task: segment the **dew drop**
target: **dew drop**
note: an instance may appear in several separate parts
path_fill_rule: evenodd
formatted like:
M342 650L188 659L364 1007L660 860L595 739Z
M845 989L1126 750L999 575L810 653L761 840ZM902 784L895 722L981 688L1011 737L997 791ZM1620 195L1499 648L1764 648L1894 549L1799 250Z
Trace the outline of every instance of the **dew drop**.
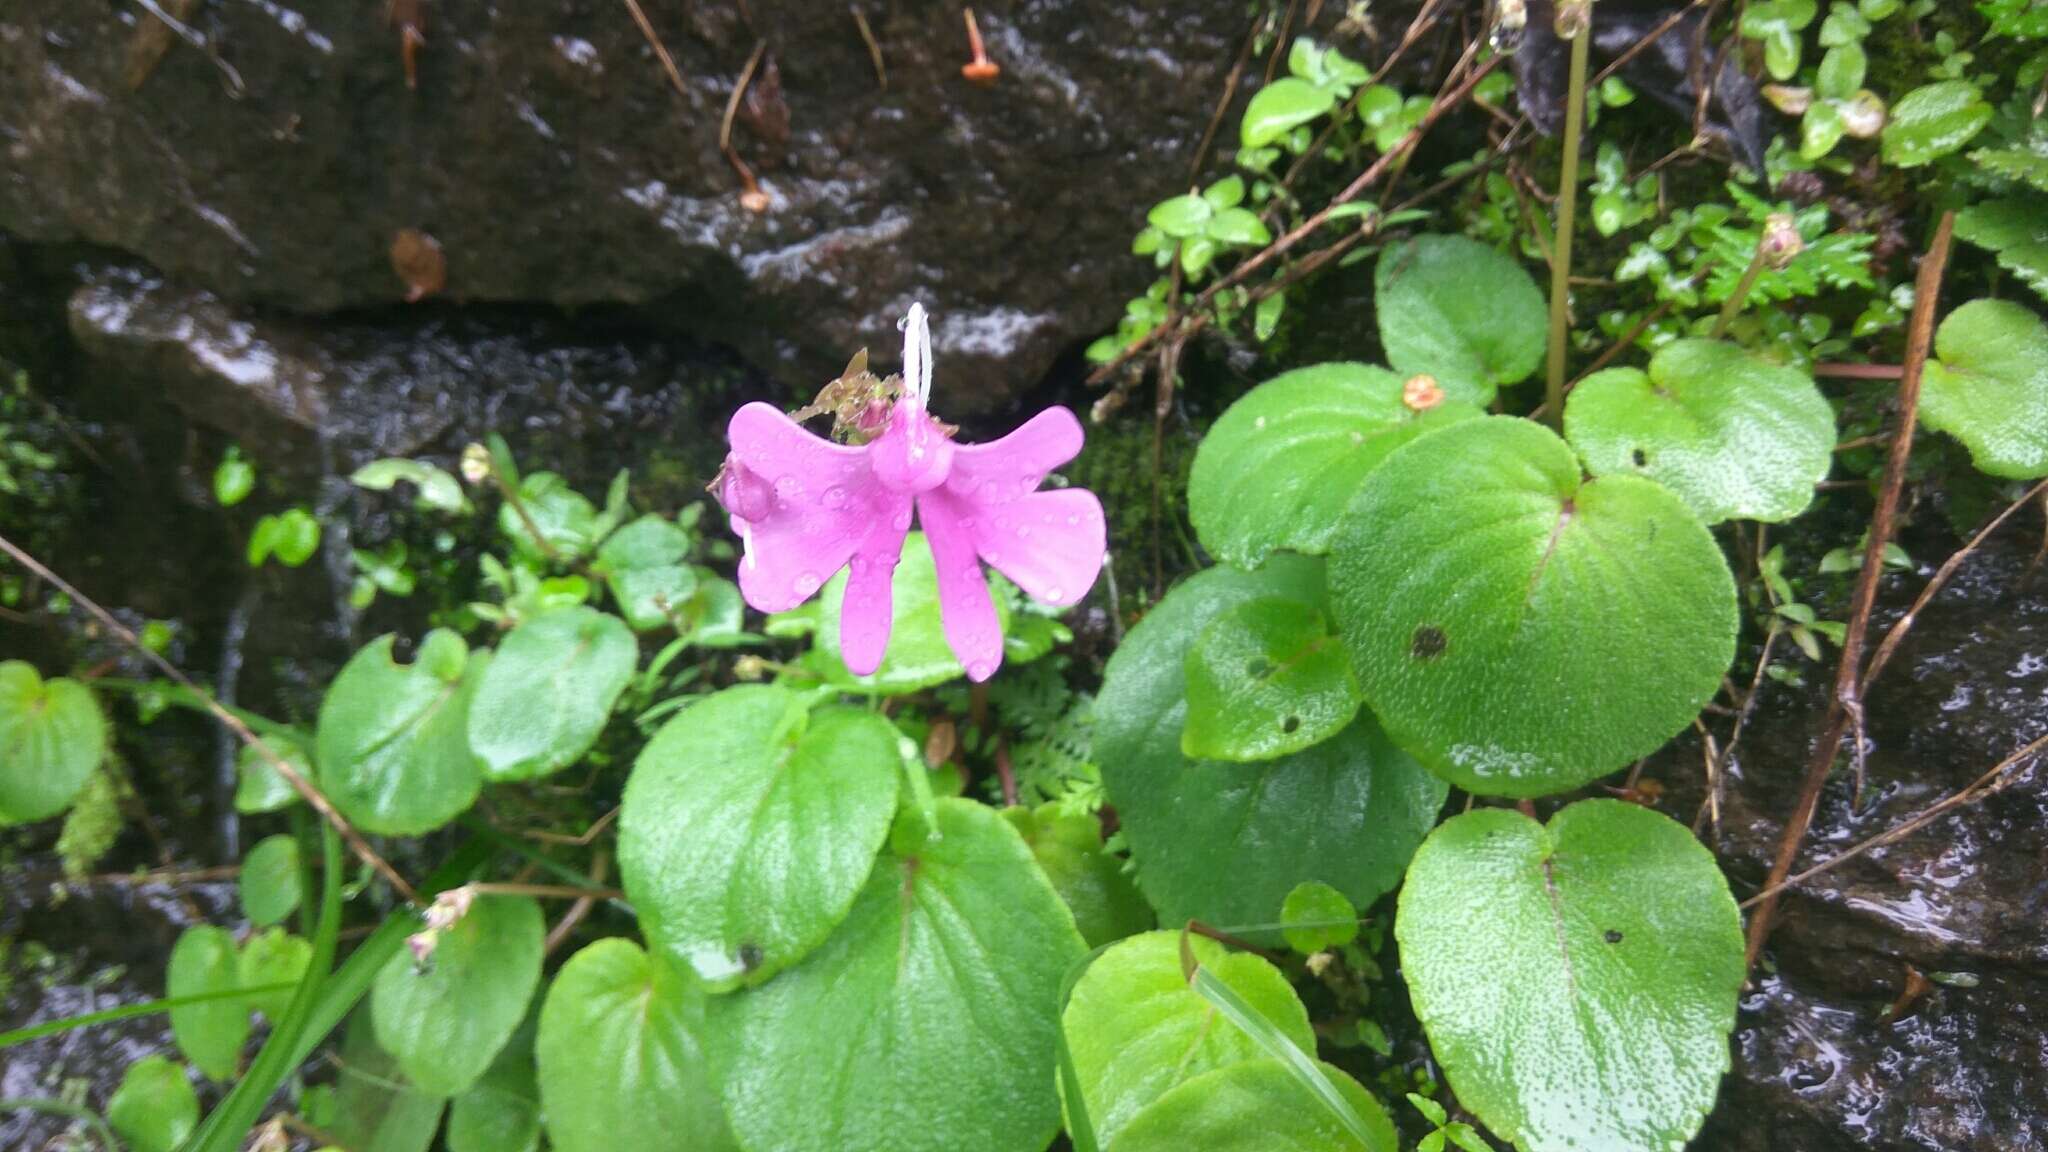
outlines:
M827 508L836 509L843 508L847 502L847 494L843 487L833 486L826 490L822 498L823 503Z
M1021 538L1027 537L1031 534L1031 529L1029 525L1019 524L1015 530L1015 534Z
M806 571L799 574L796 579L794 585L796 591L799 595L808 596L816 592L821 585L821 580L814 572Z
M1048 587L1045 591L1045 601L1057 603L1064 598L1064 593L1061 587L1056 585Z
M971 679L978 681L984 680L991 676L994 668L986 661L977 661L968 665L968 672Z
M1071 514L1066 517L1067 526L1077 526L1081 523L1082 519L1079 514Z
M777 497L785 501L793 500L802 494L803 489L800 481L793 476L784 476L774 481L774 491Z
M1255 418L1254 425L1254 429L1261 429L1265 428L1267 421L1265 416L1260 416Z
M981 486L981 496L984 501L992 501L998 497L1000 489L998 482L992 479L984 482Z

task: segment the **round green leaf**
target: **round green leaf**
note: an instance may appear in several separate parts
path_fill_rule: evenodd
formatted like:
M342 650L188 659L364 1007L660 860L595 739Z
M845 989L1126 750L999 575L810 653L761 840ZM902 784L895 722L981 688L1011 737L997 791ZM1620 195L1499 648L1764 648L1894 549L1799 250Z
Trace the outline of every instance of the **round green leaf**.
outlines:
M1186 759L1178 745L1187 717L1186 654L1206 623L1238 604L1276 595L1315 605L1323 599L1321 562L1282 554L1255 573L1222 567L1198 574L1172 591L1128 634L1111 659L1095 707L1095 756L1138 870L1138 885L1167 924L1199 919L1222 926L1274 922L1287 894L1303 880L1323 880L1363 907L1393 887L1443 803L1448 787L1396 748L1367 712L1335 736L1299 753L1251 764ZM1277 940L1277 932L1254 934L1255 939Z
M618 618L583 606L549 612L524 622L507 634L481 676L468 711L467 736L487 779L499 781L544 777L573 763L592 747L608 721L613 706L633 675L639 649L629 629Z
M765 979L819 946L843 918L866 879L896 812L902 755L895 727L877 713L836 705L809 711L806 699L783 688L763 685L733 687L689 706L664 725L640 755L626 787L621 815L619 857L622 880L650 945L715 988Z
M88 690L77 682L61 678L44 681L33 666L24 661L0 661L0 827L45 819L63 813L104 758L106 746L105 720Z
M1063 975L1086 951L1072 919L1014 831L994 811L970 801L938 799L934 834L920 844L921 816L908 814L838 932L802 963L758 988L716 1002L731 1040L732 1062L725 1092L726 1112L743 1147L787 1152L888 1148L895 1152L1039 1152L1059 1122L1054 1075L1058 1002Z
M262 839L245 854L239 877L239 894L245 915L254 925L265 926L279 923L297 907L301 898L301 882L298 845L294 837L283 833Z
M162 1056L148 1056L130 1065L107 1107L106 1119L132 1152L176 1152L197 1126L199 1114L198 1099L183 1067Z
M1066 811L1056 800L1032 810L1015 806L1002 812L1023 837L1050 882L1071 911L1085 943L1092 949L1150 928L1155 921L1151 910L1124 869L1122 859L1105 851L1100 822L1093 814Z
M1148 212L1147 222L1168 236L1179 238L1191 237L1202 233L1216 210L1216 206L1200 195L1189 193L1160 202Z
M1212 1004L1192 988L1182 968L1180 931L1155 931L1118 942L1093 961L1076 984L1061 1019L1088 1115L1100 1145L1116 1149L1119 1132L1167 1092L1202 1074L1237 1063L1262 1059L1264 1051L1253 1038L1218 1016ZM1306 1010L1280 970L1252 952L1231 953L1209 938L1192 937L1187 941L1197 962L1227 984L1307 1053L1316 1049Z
M2013 479L2031 479L2048 475L2048 326L2027 309L2006 301L1976 300L1959 307L1943 321L1936 333L1936 356L1926 366L1920 402L1920 417L1929 427L1956 437L1968 448L1973 464L1986 474Z
M1370 1146L1361 1144L1311 1090L1278 1060L1256 1060L1236 1063L1189 1080L1162 1097L1129 1125L1110 1152L1375 1152L1398 1152L1396 1129L1378 1101L1345 1072L1327 1064L1319 1066L1353 1107L1374 1139Z
M1543 361L1548 321L1543 295L1522 264L1497 249L1458 235L1425 235L1386 247L1376 264L1375 285L1378 327L1385 353L1396 372L1433 374L1450 398L1483 406L1491 404L1498 386L1516 383L1530 376Z
M1737 607L1733 578L1711 535L1677 496L1658 484L1625 474L1584 481L1568 445L1549 430L1517 417L1490 417L1437 431L1394 453L1360 490L1332 551L1330 578L1333 609L1369 704L1398 744L1452 783L1477 794L1528 796L1568 790L1653 752L1694 718L1715 692L1734 655Z
M508 499L499 509L498 522L500 531L528 558L545 562L553 555L571 563L587 553L599 537L599 514L590 501L572 488L562 476L543 470L526 475L519 485L520 501L526 515Z
M238 779L234 802L237 811L246 814L280 811L299 800L298 793L292 786L253 745L244 744L238 755L237 764ZM305 750L298 742L268 731L262 735L263 744L307 780L315 779L315 773Z
M249 1001L229 998L171 1008L169 1015L174 1038L187 1059L207 1077L217 1080L230 1080L237 1072L242 1047L251 1030L251 1006ZM187 928L174 944L167 965L166 994L171 998L232 991L242 987L237 949L231 932L205 924Z
M1227 245L1250 246L1262 246L1271 242L1271 233L1257 214L1248 209L1233 207L1221 210L1208 223L1206 233L1211 240Z
M392 659L393 636L382 637L358 651L335 678L320 709L316 744L319 781L324 793L351 822L364 830L385 835L416 835L439 827L471 806L480 788L479 765L464 734L468 707L485 654L466 659L467 647L453 631L435 630L421 641L415 663L400 666Z
M1307 881L1289 893L1282 907L1283 936L1290 948L1305 955L1348 944L1358 937L1357 910L1341 892L1319 881Z
M849 575L844 569L836 575L815 604L815 649L819 670L837 686L891 695L914 692L965 676L965 671L948 644L943 631L934 561L923 533L910 532L892 578L894 622L883 661L872 674L857 678L845 669L840 648L840 614ZM1011 611L1006 581L991 573L990 586L1000 629L1008 636Z
M243 943L237 961L238 978L241 986L252 987L280 983L295 983L302 980L311 963L313 954L312 942L280 928L273 928L256 933ZM262 1012L271 1022L277 1021L287 1009L293 996L292 988L255 996L242 1002L249 1009Z
M1881 152L1885 162L1901 167L1920 166L1961 149L1992 120L1994 112L1974 84L1965 80L1945 80L1919 87L1896 101L1881 135Z
M1761 359L1728 342L1686 338L1664 346L1652 358L1647 373L1629 367L1590 374L1573 389L1565 408L1565 434L1593 476L1637 474L1670 488L1707 524L1738 518L1780 523L1802 514L1831 465L1835 438L1834 412L1808 375Z
M1232 404L1209 430L1199 446L1188 480L1189 516L1203 545L1218 558L1243 567L1257 567L1275 550L1286 549L1315 554L1325 551L1342 513L1366 475L1394 449L1424 429L1480 415L1478 406L1447 400L1419 415L1402 403L1403 379L1384 369L1359 363L1330 363L1294 370L1256 387Z
M1333 91L1296 77L1282 77L1260 88L1252 97L1241 121L1241 142L1245 149L1256 149L1275 142L1298 126L1307 123L1328 112L1336 105L1337 97Z
M529 1052L521 1052L508 1060L509 1047L470 1088L450 1101L446 1139L448 1152L537 1152L541 1132L541 1114L534 1064ZM612 1126L608 1123L600 1130L610 1132Z
M393 956L377 974L370 997L377 1042L390 1053L411 1081L429 1093L445 1096L461 1093L478 1079L523 1020L540 976L546 922L538 904L528 897L483 896L452 926L440 932L430 960L422 967L408 951Z
M615 1152L622 1149L686 1148L690 1152L724 1152L737 1147L728 1130L704 1044L704 999L702 993L629 940L615 937L596 941L576 954L556 976L541 1011L535 1050L540 1094L551 1144L559 1152Z
M1528 1152L1593 1148L1682 1148L1708 1113L1729 1060L1728 1041L1744 976L1743 938L1737 907L1712 856L1685 828L1651 810L1612 799L1574 803L1545 826L1508 809L1478 809L1443 823L1416 854L1400 898L1395 932L1415 1010L1459 1100L1498 1135Z
M1269 597L1234 605L1206 624L1185 657L1188 715L1181 734L1182 753L1191 758L1257 762L1298 751L1330 738L1353 722L1361 701L1345 652L1316 607L1283 597Z
M674 615L684 614L697 588L696 572L686 561L691 541L689 533L671 520L649 513L623 527L606 539L598 554L598 566L604 574L622 616L635 631L650 631L667 625Z

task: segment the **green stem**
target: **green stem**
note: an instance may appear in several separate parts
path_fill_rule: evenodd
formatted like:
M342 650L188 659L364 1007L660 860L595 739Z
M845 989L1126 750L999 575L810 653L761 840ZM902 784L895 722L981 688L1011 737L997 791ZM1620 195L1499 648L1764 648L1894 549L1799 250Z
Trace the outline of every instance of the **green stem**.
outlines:
M1555 429L1562 426L1569 314L1568 297L1580 151L1584 114L1589 43L1591 38L1590 3L1584 25L1571 41L1569 85L1558 202L1557 226L1553 245L1545 418Z
M105 1118L92 1109L53 1098L0 1098L0 1114L11 1112L26 1111L70 1117L85 1122L91 1126L102 1146L110 1152L122 1152L124 1146L115 1136Z
M1711 332L1711 339L1722 339L1734 320L1743 309L1756 281L1766 262L1766 254L1761 243L1733 293L1724 303Z

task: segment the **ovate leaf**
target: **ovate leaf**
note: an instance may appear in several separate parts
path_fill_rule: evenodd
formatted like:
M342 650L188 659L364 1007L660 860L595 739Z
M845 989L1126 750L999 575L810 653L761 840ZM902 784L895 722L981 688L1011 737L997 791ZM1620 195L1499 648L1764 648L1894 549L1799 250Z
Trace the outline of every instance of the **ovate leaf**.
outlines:
M467 736L487 778L496 781L532 778L551 774L577 761L595 743L634 670L639 651L630 630L617 618L585 606L548 612L520 624L507 635L481 676L468 712Z
M1033 809L1010 807L1002 812L1023 837L1043 871L1073 915L1085 943L1094 948L1150 928L1154 922L1152 911L1125 871L1122 859L1106 851L1098 818L1092 814L1065 811L1056 800Z
M1290 948L1305 955L1351 943L1358 936L1357 910L1342 893L1322 882L1310 881L1299 885L1289 893L1282 907L1283 936Z
M2014 479L2031 479L2048 474L2048 327L2028 309L2006 301L1978 300L1961 305L1942 322L1935 336L1936 357L1926 365L1920 404L1921 419L1931 428L1953 435L1968 448L1974 466L1987 474Z
M1361 702L1345 651L1316 607L1279 596L1249 601L1226 610L1205 625L1186 657L1188 716L1181 734L1182 753L1192 759L1265 760L1301 750L1332 736L1350 724Z
M1588 1148L1664 1149L1684 1146L1713 1105L1720 1078L1729 1066L1728 1040L1744 975L1743 942L1738 911L1713 857L1685 828L1648 808L1600 798L1571 805L1545 826L1509 809L1479 809L1449 820L1418 850L1403 889L1396 924L1404 972L1415 1008L1459 1101L1502 1137L1528 1152L1564 1152Z
M1903 168L1923 165L1960 150L1990 122L1995 112L1973 83L1965 80L1946 80L1918 87L1896 101L1881 135L1882 155L1886 162Z
M1302 1152L1397 1152L1399 1145L1393 1123L1377 1100L1346 1073L1327 1064L1319 1066L1363 1122L1370 1143L1355 1138L1289 1068L1276 1060L1265 1059L1233 1064L1190 1079L1162 1097L1129 1126L1111 1152Z
M174 1037L189 1062L212 1080L232 1079L239 1066L241 1049L251 1030L251 1003L241 999L225 999L171 1008L169 1015ZM236 943L227 929L198 924L183 931L170 953L166 977L166 995L172 998L233 991L242 987Z
M803 697L780 687L739 685L683 709L657 733L637 761L624 795L619 848L622 878L647 940L669 960L716 987L765 978L793 963L825 940L859 893L895 816L902 759L896 729L878 713L835 705L810 712Z
M545 924L539 905L529 897L478 896L465 916L439 934L435 949L424 967L407 951L392 957L379 972L371 991L371 1007L378 1043L391 1054L414 1084L434 1095L447 1096L464 1091L481 1076L525 1016L540 975Z
M43 680L32 665L22 661L0 661L0 826L43 820L61 813L82 790L91 774L104 759L106 744L105 720L87 688L70 679Z
M1314 554L1324 552L1338 520L1363 479L1388 453L1424 429L1482 414L1476 405L1447 400L1418 414L1402 402L1404 380L1386 369L1358 363L1331 363L1291 371L1262 384L1239 399L1213 424L1199 446L1188 480L1189 516L1203 545L1218 558L1243 567L1257 567L1275 550L1287 549Z
M2027 192L2002 199L1981 202L1963 209L1955 216L1954 235L1996 253L1999 264L2044 298L2048 298L2048 199ZM2048 159L2041 160L2042 166L2048 170ZM1972 153L1974 159L1984 153Z
M237 786L234 799L236 811L243 813L259 813L277 811L288 807L299 799L297 791L254 745L244 744L237 758ZM276 756L309 780L315 779L315 774L305 750L298 742L274 733L263 734L263 742Z
M1337 97L1331 90L1296 77L1282 77L1259 89L1252 98L1241 120L1241 141L1244 148L1255 149L1273 143L1299 125L1308 123L1335 107Z
M1565 434L1594 476L1634 474L1654 480L1675 492L1707 524L1735 518L1781 523L1804 512L1831 464L1835 437L1834 413L1810 378L1798 370L1770 363L1729 342L1686 338L1661 347L1646 372L1628 367L1590 374L1573 389L1565 409Z
M183 1067L161 1056L148 1056L131 1064L107 1106L106 1119L132 1152L176 1152L196 1128L199 1116L198 1099Z
M1353 503L1330 557L1332 605L1369 705L1398 743L1447 780L1477 794L1527 796L1567 790L1649 754L1684 727L1712 697L1733 657L1738 612L1733 579L1709 532L1675 494L1658 484L1627 474L1583 481L1575 455L1556 434L1518 417L1488 417L1429 434L1395 453L1368 481Z
M627 939L614 937L596 941L576 954L557 975L542 1008L535 1049L540 1093L551 1145L560 1152L617 1152L621 1149L679 1148L697 1152L726 1152L737 1147L730 1136L718 1096L718 1084L704 1050L704 998L700 991Z
M470 807L481 785L479 767L465 735L468 705L484 655L469 656L464 642L453 631L435 630L422 640L414 663L400 666L392 659L393 636L382 637L357 652L334 679L320 710L317 740L318 776L323 791L351 822L364 830L387 835L417 835L440 826Z
M1058 1102L1052 1090L1059 993L1063 976L1085 951L1072 919L1016 834L994 811L970 801L939 799L934 832L924 839L919 814L906 815L846 920L820 950L766 984L717 1002L721 1025L731 1028L732 1060L725 1092L726 1112L743 1147L781 1152L835 1152L884 1147L896 1152L1040 1152L1058 1125Z
M673 521L648 513L610 535L598 552L598 564L627 623L637 631L653 631L686 612L697 585L696 571L686 562L691 541L689 533Z
M1528 272L1514 259L1494 248L1458 235L1426 235L1386 247L1376 264L1375 283L1378 328L1387 357L1397 373L1428 373L1436 378L1450 399L1484 406L1492 402L1497 387L1518 382L1530 376L1543 360L1547 328L1546 301Z
M310 940L292 934L281 928L274 927L251 935L242 945L237 964L241 987L252 988L278 984L297 984L304 976L313 958L313 945ZM253 997L240 1003L261 1013L274 1024L284 1017L295 989L287 988Z
M262 839L245 854L239 877L239 893L244 913L254 925L265 926L279 923L297 907L301 899L301 880L298 845L294 837L283 833Z
M1156 931L1121 941L1093 961L1075 986L1061 1019L1096 1139L1105 1147L1118 1148L1118 1134L1163 1095L1204 1073L1264 1056L1256 1041L1218 1015L1215 1007L1190 987L1182 968L1180 931ZM1197 937L1188 940L1197 962L1220 978L1307 1053L1316 1046L1306 1011L1280 970L1252 953L1230 953L1214 941Z

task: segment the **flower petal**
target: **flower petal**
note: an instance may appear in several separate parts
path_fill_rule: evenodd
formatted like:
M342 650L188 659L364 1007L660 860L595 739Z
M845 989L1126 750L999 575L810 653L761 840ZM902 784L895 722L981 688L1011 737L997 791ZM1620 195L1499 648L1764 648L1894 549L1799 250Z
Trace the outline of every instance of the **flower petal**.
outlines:
M1061 489L1034 493L994 508L975 507L968 515L977 553L1039 602L1060 605L1077 603L1097 580L1107 552L1103 509L1094 494L1084 489Z
M908 494L889 494L897 503L882 518L875 521L851 560L849 574L841 609L840 640L841 657L848 670L859 677L871 674L878 668L885 655L893 624L893 580L911 520L913 498Z
M728 427L733 456L741 465L767 482L774 500L766 515L742 518L745 555L739 570L739 584L746 601L758 610L772 613L796 607L815 593L852 556L876 522L888 522L900 501L885 491L871 473L863 449L834 443L809 432L771 405L750 402L735 413Z
M992 676L1003 660L1003 641L999 619L977 556L971 528L961 523L971 513L943 486L917 496L918 517L933 552L943 628L949 645L972 681L981 682Z
M1046 474L1075 457L1083 447L1084 435L1079 419L1067 408L1057 407L1046 409L1003 438L984 444L960 444L955 449L947 489L973 503L984 506L1017 499L1036 490Z

